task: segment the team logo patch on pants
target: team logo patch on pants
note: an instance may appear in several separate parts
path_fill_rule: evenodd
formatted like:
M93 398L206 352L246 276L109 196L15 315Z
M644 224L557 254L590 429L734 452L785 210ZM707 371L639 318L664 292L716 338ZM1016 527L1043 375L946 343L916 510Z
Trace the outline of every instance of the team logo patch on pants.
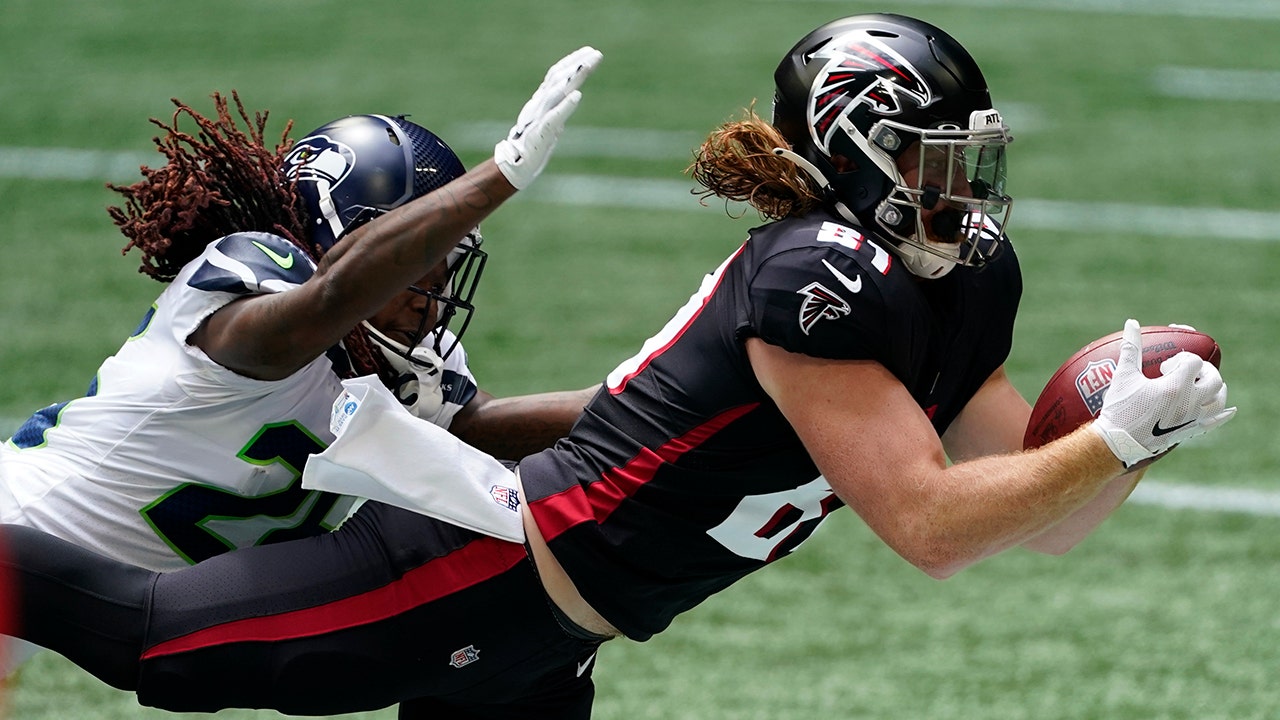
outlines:
M519 492L512 488L495 485L490 487L490 495L498 504L503 506L510 510L516 510L519 506Z
M479 657L479 650L472 645L468 646L454 652L451 656L449 665L455 668L460 668L477 661Z

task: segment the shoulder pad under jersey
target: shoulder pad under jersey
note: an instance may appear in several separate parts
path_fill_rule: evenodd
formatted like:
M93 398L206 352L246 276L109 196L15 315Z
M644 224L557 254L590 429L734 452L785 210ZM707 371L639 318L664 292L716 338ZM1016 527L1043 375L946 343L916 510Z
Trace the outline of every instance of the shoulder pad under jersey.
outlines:
M878 243L857 230L831 221L797 223L772 237L755 270L750 289L755 329L761 338L792 352L833 359L875 359L889 366L899 332L913 332L912 316L919 303L915 290L892 255Z
M225 236L209 246L195 262L202 263L188 279L188 285L201 290L239 294L256 294L277 292L302 284L314 273L315 267L311 260L298 248L283 238L273 234L257 232L243 232Z

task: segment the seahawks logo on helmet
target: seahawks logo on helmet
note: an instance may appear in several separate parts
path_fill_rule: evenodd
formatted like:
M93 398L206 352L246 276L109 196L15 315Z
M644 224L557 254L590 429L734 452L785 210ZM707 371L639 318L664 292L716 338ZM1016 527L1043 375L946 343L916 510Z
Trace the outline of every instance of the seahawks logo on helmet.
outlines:
M827 155L831 152L830 144L840 118L847 116L860 106L867 106L873 113L883 116L902 114L906 101L918 108L928 107L937 99L922 74L897 52L865 30L856 30L837 37L812 53L808 60L827 60L826 64L816 76L810 93L809 122L815 144Z
M339 185L349 174L355 163L355 153L349 146L332 140L323 134L305 138L296 143L284 160L284 168L287 177L300 181L323 182L331 189Z
M799 323L804 334L808 335L813 326L822 320L827 319L833 320L850 313L852 308L848 302L838 295L816 281L796 292L803 295L804 299L799 312Z
M318 245L327 248L343 235L346 229L346 223L339 215L332 193L350 174L355 165L356 155L351 147L322 134L309 136L299 141L290 151L284 161L285 177L300 182L314 183L309 192L313 198L310 210L314 215L313 219L318 226L327 227L328 237L318 232L313 239ZM304 198L309 190L303 190Z

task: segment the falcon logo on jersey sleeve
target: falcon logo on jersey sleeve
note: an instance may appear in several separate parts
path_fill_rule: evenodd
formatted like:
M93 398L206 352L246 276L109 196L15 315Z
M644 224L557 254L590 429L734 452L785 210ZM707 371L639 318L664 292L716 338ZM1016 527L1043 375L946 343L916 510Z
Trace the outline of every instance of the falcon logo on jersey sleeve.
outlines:
M848 302L818 282L813 282L797 292L805 297L799 312L799 323L804 334L808 335L815 324L822 320L833 320L849 314L852 308Z

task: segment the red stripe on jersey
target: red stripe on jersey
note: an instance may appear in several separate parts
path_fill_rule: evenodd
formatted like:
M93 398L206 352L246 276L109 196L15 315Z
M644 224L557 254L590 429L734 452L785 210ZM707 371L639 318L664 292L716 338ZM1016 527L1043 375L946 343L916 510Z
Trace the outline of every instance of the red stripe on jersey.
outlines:
M655 450L644 448L622 467L610 469L602 474L601 479L586 486L574 485L558 493L530 502L530 509L545 539L549 541L573 527L588 521L604 522L617 507L653 478L664 463L674 463L685 454L697 448L723 428L757 408L760 403L750 403L726 411L679 437L672 439Z
M704 284L658 335L646 342L646 347L656 341L663 343L650 353L616 383L607 383L609 394L616 395L624 391L629 381L645 370L650 363L676 343L699 316L723 280L725 271L731 262L744 252L748 244L744 243L740 248L717 268L712 286L708 289ZM683 315L688 315L678 327L672 326ZM627 362L635 362L635 357Z
M499 575L524 561L527 553L523 545L486 537L482 537L447 555L430 561L410 571L398 580L371 591L318 606L283 613L228 622L200 630L150 647L142 655L143 660L237 642L271 642L313 636L376 622L426 604Z

